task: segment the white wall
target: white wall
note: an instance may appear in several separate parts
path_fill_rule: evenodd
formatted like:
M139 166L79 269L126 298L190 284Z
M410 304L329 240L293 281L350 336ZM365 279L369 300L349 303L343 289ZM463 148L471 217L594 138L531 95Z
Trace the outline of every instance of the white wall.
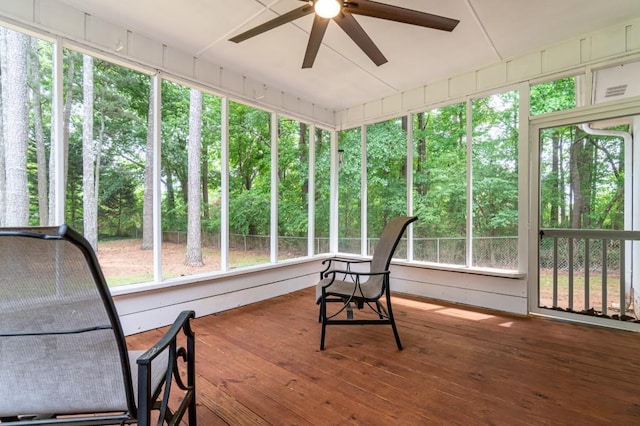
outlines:
M132 292L117 288L113 290L115 303L126 335L141 332L170 324L182 310L194 310L198 317L204 316L278 296L312 286L317 282L321 259L308 259L299 261L285 262L281 265L269 265L228 272L214 278L194 283L185 283ZM308 304L313 305L314 300L310 299Z
M429 267L400 262L392 266L392 288L394 292L404 293L457 303L477 306L524 315L528 313L527 296L527 278L525 274L514 274L510 276L496 273L491 275L486 271L482 272L470 270L466 272L455 271L437 267Z

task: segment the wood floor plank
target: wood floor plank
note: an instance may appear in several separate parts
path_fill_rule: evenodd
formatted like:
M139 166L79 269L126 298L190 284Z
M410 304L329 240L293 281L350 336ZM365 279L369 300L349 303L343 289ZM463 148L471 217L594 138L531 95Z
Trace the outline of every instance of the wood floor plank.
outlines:
M638 334L464 307L411 296L394 295L394 309L404 350L397 350L390 326L330 326L327 331L326 350L319 351L320 326L312 288L197 319L193 322L197 343L198 418L204 424L327 424L413 425L436 424L472 425L477 424L541 425L582 424L640 424L640 400L636 397L640 384L640 338ZM140 346L158 339L161 329L128 337L129 346Z

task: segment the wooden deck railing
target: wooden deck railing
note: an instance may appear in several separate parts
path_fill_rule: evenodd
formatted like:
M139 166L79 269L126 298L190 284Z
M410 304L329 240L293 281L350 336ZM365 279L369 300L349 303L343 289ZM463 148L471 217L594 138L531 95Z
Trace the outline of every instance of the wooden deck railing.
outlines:
M634 245L638 245L640 240L640 231L581 230L567 229L542 229L540 233L540 261L539 306L561 309L622 320L636 319L632 312L627 310L632 303L633 289L631 280L633 263L629 261ZM618 310L620 314L612 314L614 310ZM640 254L640 244L636 250ZM545 306L548 301L552 306Z

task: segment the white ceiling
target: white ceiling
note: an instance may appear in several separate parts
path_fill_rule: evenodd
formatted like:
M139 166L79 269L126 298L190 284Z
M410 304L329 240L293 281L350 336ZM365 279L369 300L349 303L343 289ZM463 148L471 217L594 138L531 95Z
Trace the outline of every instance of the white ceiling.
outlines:
M229 38L301 5L300 1L292 0L61 0L73 7L222 66L321 106L338 110L360 104L527 53L561 41L640 16L640 0L377 0L381 2L458 19L462 22L451 33L361 16L354 16L390 62L377 68L369 59L335 23L331 22L312 69L301 69L313 15L309 15L238 44L230 42Z

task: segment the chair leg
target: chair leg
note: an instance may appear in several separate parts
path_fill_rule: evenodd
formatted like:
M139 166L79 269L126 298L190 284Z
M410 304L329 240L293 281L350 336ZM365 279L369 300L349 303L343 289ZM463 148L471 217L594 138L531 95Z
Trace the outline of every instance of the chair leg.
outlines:
M320 350L324 350L324 346L326 330L326 300L322 298L320 305L320 316L319 320L321 323L321 335Z
M398 331L396 325L391 305L391 302L389 296L387 296L387 311L388 317L392 326L393 331L397 346L399 350L403 350Z

